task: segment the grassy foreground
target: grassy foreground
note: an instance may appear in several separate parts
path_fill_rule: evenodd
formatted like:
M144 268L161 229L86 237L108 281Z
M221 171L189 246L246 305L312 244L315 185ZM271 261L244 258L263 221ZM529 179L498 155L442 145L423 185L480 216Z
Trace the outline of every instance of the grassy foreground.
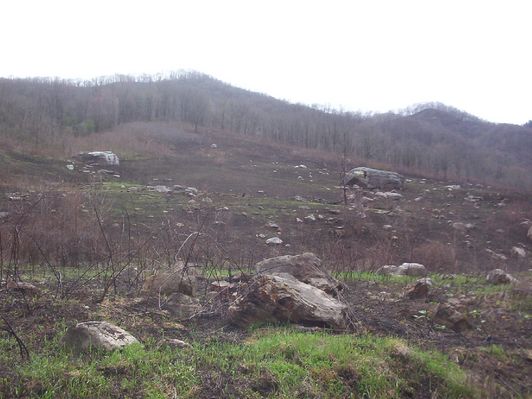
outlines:
M165 398L170 397L189 398L202 397L287 398L304 397L339 398L387 398L420 397L430 392L433 398L467 398L477 396L468 385L465 373L443 354L410 347L403 340L370 336L334 335L323 333L304 333L282 328L258 329L242 343L226 343L215 340L205 343L194 343L190 349L173 349L148 342L110 353L95 352L79 357L72 356L61 345L61 333L53 340L42 343L40 353L34 353L30 361L22 362L17 358L18 354L14 342L4 337L0 340L0 364L12 365L12 373L0 378L0 397L87 398Z

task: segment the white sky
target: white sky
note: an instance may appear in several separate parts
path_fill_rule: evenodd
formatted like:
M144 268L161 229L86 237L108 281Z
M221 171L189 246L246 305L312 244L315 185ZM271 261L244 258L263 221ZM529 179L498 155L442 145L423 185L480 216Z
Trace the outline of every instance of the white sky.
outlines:
M198 0L178 1L150 0L145 1L91 0L3 0L0 4L0 77L54 76L86 79L102 75L154 73L193 68L234 85L295 102L325 104L353 111L384 111L401 108L418 102L439 101L492 121L522 123L532 119L532 0L407 0L323 1L303 0Z

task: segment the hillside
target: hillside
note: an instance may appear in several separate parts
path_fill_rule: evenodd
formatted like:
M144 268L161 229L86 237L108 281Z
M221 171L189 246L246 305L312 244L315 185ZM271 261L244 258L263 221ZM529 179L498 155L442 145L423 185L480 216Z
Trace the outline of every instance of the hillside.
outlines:
M523 398L530 394L530 275L532 243L526 236L531 226L532 205L526 195L471 183L460 184L408 174L404 189L388 197L379 190L349 189L345 206L340 181L343 162L334 154L202 126L196 134L193 124L174 122L134 122L122 124L109 131L79 136L64 141L65 152L108 148L121 156L120 166L90 166L76 158L65 159L42 151L23 155L13 141L1 161L8 172L0 186L0 299L1 313L29 353L27 357L6 325L0 339L0 394L9 397L270 397L275 398L368 396L378 398ZM256 273L255 264L264 258L313 252L322 260L322 268L343 283L341 299L349 309L349 327L340 331L303 321L294 325L259 322L246 328L236 328L228 310ZM105 320L124 327L143 343L111 354L98 351L74 358L63 345L68 327L87 320ZM166 273L184 262L199 274L197 292L192 298L179 293L150 291L149 284L158 273ZM426 297L407 296L419 277L384 275L377 272L383 265L396 265L416 261L426 266L432 284ZM514 284L490 284L485 274L496 267L506 270L519 281ZM35 287L31 290L8 288L11 275ZM424 118L426 111L401 119L407 120ZM271 238L281 239L280 244L267 244Z
M295 105L232 87L199 74L166 79L119 78L83 84L36 80L0 80L0 396L4 398L332 398L527 398L532 392L531 376L532 286L532 204L528 193L530 128L492 124L448 107L432 103L403 113L367 116L341 113ZM364 165L404 172L404 187L392 191L340 186L345 170ZM79 152L112 150L120 159L119 165L93 162ZM99 338L84 339L96 327L103 331ZM272 273L275 262L288 269Z
M0 79L0 138L26 143L29 148L54 147L64 150L64 138L78 137L112 129L123 124L136 121L181 122L191 124L196 132L210 129L289 144L339 154L345 154L361 163L379 165L417 175L464 182L475 182L528 191L532 190L532 178L529 172L532 168L532 131L530 127L486 122L458 110L437 104L425 104L403 114L389 114L363 115L287 103L268 96L239 89L207 76L195 73L186 73L163 77L134 77L119 76L86 82L75 82L41 79ZM63 151L63 157L73 155Z

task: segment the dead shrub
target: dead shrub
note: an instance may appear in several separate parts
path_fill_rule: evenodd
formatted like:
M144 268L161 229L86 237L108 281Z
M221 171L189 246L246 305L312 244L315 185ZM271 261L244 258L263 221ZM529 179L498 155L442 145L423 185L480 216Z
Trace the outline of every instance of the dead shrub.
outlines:
M429 241L431 242L424 243L414 248L413 253L414 257L413 261L423 264L431 271L446 271L455 270L456 262L456 257L454 248L437 241Z

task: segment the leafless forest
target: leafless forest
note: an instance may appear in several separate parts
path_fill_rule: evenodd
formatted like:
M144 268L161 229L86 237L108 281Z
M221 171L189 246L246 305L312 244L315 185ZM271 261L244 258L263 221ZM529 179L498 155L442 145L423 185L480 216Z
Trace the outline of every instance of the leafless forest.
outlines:
M234 87L200 73L178 73L166 76L117 76L80 82L46 79L0 79L0 398L356 398L395 399L528 398L532 392L531 374L532 288L532 121L522 126L487 122L454 108L437 103L417 105L397 113L360 114L315 106L297 105Z
M11 140L25 140L33 145L34 151L46 152L65 147L64 138L83 136L112 129L122 124L137 121L178 121L190 123L196 132L201 128L232 132L248 137L266 138L280 143L343 154L370 165L383 166L406 173L467 182L477 182L530 191L532 187L530 171L532 167L532 127L529 122L523 126L489 123L459 110L440 104L422 104L395 114L364 115L350 112L343 112L321 106L308 106L291 104L263 95L236 88L200 73L176 73L169 76L115 76L84 82L75 82L52 79L0 79L0 137L7 146Z

